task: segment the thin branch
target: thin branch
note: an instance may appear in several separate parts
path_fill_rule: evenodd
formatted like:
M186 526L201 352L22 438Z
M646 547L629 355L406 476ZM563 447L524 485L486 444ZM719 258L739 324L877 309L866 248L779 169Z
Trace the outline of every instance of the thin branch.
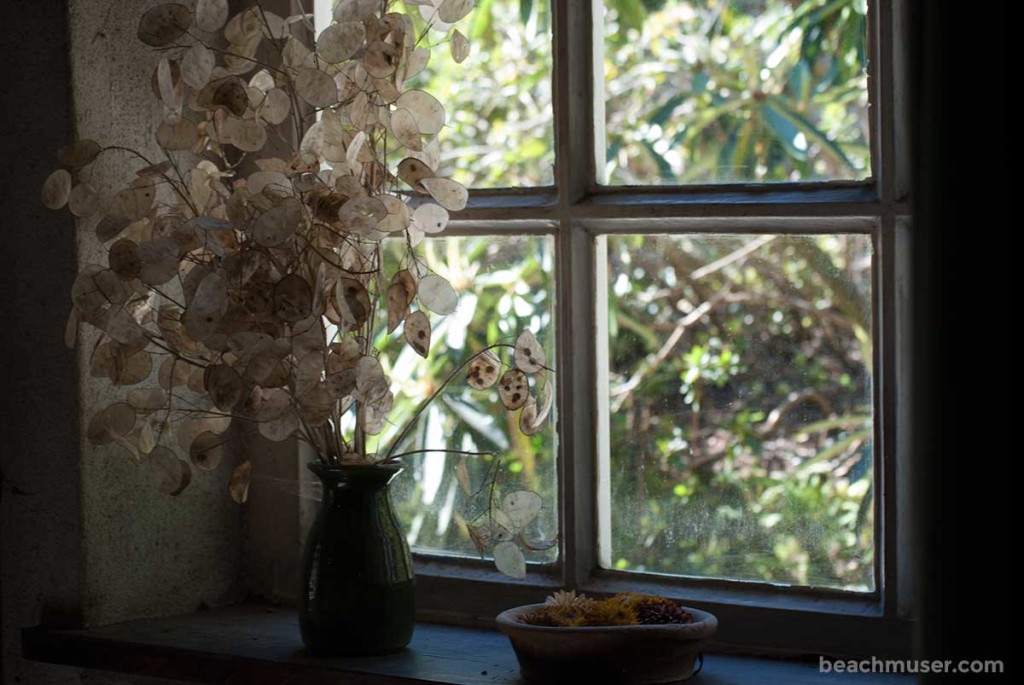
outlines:
M147 289L159 295L177 306L182 308L182 310L186 310L186 306L175 299L171 297L159 289L147 283L144 283Z
M613 414L620 411L627 398L648 374L656 370L668 357L682 338L688 328L698 321L727 296L724 292L701 304L681 320L677 324L675 329L656 354L652 357L631 377L629 381L615 390L611 395L620 397L613 405L611 410Z
M186 32L187 35L195 40L211 51L217 52L225 56L229 56L248 61L271 71L281 74L287 74L284 70L276 68L271 65L250 57L216 47L204 41L190 32ZM176 43L162 49L182 48L191 47L186 45Z
M479 351L465 360L456 368L445 379L417 408L400 433L394 440L385 457L385 461L390 460L395 450L415 424L422 413L459 373L469 365L477 356L493 349L506 348L514 349L514 345L507 343L495 343Z
M769 435L784 417L797 406L806 402L812 402L818 405L826 416L830 417L834 416L832 404L822 393L813 389L806 389L799 392L791 392L782 403L770 412L766 420L760 427L759 432L763 435Z
M695 270L690 275L690 281L699 280L718 271L735 262L740 260L759 249L774 239L775 235L765 235L752 240L742 247L705 266Z
M173 356L177 359L197 367L205 369L208 366L192 360L160 342L161 339L151 332L143 329L145 332L144 337L151 343L162 349Z
M461 455L468 456L492 456L497 453L490 451L470 451L441 448L426 448L403 452L396 455L390 456L379 463L390 463L398 460L404 457L416 454L427 453L440 453Z

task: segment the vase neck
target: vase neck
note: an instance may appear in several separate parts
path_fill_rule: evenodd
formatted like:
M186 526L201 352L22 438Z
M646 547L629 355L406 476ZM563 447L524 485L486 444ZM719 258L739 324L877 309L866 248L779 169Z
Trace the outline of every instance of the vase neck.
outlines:
M370 494L385 492L388 485L403 468L397 464L354 466L344 466L330 465L319 462L312 462L306 466L320 478L324 491L325 497L330 493L344 492Z

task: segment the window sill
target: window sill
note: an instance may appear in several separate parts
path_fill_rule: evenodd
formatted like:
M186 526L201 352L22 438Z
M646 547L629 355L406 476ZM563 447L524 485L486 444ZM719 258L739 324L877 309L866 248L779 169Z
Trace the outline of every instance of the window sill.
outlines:
M610 595L624 591L665 596L717 615L720 625L714 649L727 649L731 653L769 655L784 658L798 658L822 654L834 657L898 659L910 658L913 650L913 620L883 613L880 598L867 594L677 577L598 570L581 582L577 589L590 595ZM535 603L565 586L555 567L531 567L525 579L513 580L499 573L490 564L461 559L416 556L419 620L487 629L493 628L493 617L508 607Z
M23 630L23 652L27 659L71 666L205 683L258 682L353 683L360 685L422 683L461 685L522 685L515 656L505 636L492 631L424 623L418 625L411 647L396 654L370 658L323 659L306 656L301 645L295 610L243 605L173 617L141 620L85 630L36 627ZM704 685L784 683L796 685L824 682L857 685L908 685L910 676L819 673L818 665L733 656L709 655L699 680Z

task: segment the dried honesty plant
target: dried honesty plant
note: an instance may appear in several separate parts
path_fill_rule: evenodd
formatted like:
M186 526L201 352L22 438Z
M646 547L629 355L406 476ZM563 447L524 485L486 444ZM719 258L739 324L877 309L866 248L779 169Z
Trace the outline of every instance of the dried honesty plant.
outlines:
M419 356L430 354L432 320L455 312L459 294L445 278L431 271L415 250L424 237L444 231L451 212L465 208L468 189L436 173L440 155L436 137L446 124L446 109L432 94L406 85L429 61L429 42L448 46L456 63L467 57L469 44L453 25L471 12L473 0L405 0L420 16L392 12L392 0L337 0L332 24L314 41L310 14L279 17L258 4L229 17L228 0L198 0L193 4L161 3L142 14L137 37L162 55L152 75L152 89L164 112L155 130L159 161L128 148L82 139L58 153L62 166L46 180L41 194L45 206L95 220L96 237L107 246L106 264L87 264L75 279L66 339L73 346L80 321L102 332L90 354L90 372L128 390L125 398L99 411L88 423L88 439L95 445L117 443L156 469L163 490L174 496L189 486L193 468L212 471L221 462L227 442L250 430L276 442L297 436L329 464L376 463L400 459L397 449L424 407L414 412L389 446L371 454L366 441L391 422L392 384L373 342L381 328L404 339ZM532 332L524 330L514 343L492 344L453 372L467 372L469 385L481 390L493 387L524 433L536 434L551 410L552 391L543 350ZM90 184L90 163L105 154L123 155L139 166L127 187L108 190ZM229 479L231 497L245 501L253 464L244 460ZM402 247L398 269L385 274L384 249L397 241ZM524 526L522 506L511 505L509 530ZM510 493L524 501L532 492Z

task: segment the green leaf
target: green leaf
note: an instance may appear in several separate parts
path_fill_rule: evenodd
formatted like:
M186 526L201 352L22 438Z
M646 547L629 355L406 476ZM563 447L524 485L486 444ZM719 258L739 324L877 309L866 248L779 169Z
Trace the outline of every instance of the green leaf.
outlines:
M520 0L519 5L519 16L522 24L526 25L529 21L533 12L533 0Z
M802 435L836 429L841 429L862 428L870 424L871 418L869 415L848 415L835 418L827 419L811 423L801 427L799 434Z
M656 165L662 178L666 180L671 180L675 178L676 174L670 163L660 154L655 150L652 143L648 140L644 140L640 143L647 151Z
M870 439L872 433L868 430L857 431L843 438L838 440L820 451L814 456L804 461L799 468L802 471L815 464L834 459L842 455L850 449L854 445Z
M813 75L810 67L808 63L805 59L800 59L797 63L790 71L788 79L788 87L794 99L803 105L807 103L811 95L813 80Z
M700 69L693 74L692 79L691 90L694 95L698 95L703 93L707 90L707 85L710 81L710 76L707 71Z
M684 128L673 137L673 143L683 142L687 149L693 149L695 138L708 127L731 113L741 109L749 103L748 99L739 98L729 101L724 101L716 106L703 108L694 120L686 123Z
M733 162L733 156L736 148L738 133L740 126L739 124L732 128L725 142L719 150L713 178L716 181L730 180L733 176L732 170Z
M662 126L669 118L678 106L684 102L687 98L685 94L677 94L652 112L647 120L653 125Z
M732 158L732 168L730 172L734 177L739 177L738 170L742 169L749 170L741 176L752 177L756 165L756 159L754 147L755 138L754 129L754 123L753 119L749 119L740 126Z
M461 399L457 399L448 395L443 395L441 399L448 409L453 413L473 431L500 450L507 450L510 445L505 434L490 414L486 414L474 407L468 402Z
M615 313L616 323L616 331L620 327L631 331L643 340L646 351L654 351L660 348L664 341L648 326L628 315L623 309L610 307L610 314Z
M856 530L864 530L867 523L867 518L871 512L874 502L873 491L874 487L872 482L869 486L866 494L862 497L858 507L855 526Z
M853 21L849 21L843 27L839 45L839 51L840 59L853 50L855 54L854 65L848 65L854 67L853 73L846 74L847 79L860 71L862 65L866 64L867 59L866 50L867 21L863 14L858 13ZM844 63L844 67L849 66Z
M472 14L473 20L468 34L472 42L488 46L493 46L495 41L493 8L494 0L481 0Z
M809 28L821 23L846 6L853 4L853 0L832 0L820 6L815 2L807 2L803 4L784 31L786 35L796 28L803 28L806 34Z
M645 18L646 12L640 0L613 0L612 5L618 15L620 23L623 27L637 30L641 29Z
M807 159L807 149L798 147L796 143L796 139L800 131L793 123L779 112L773 104L764 102L761 106L761 114L768 128L775 137L784 148L789 156L802 161Z
M787 107L784 101L777 96L769 96L769 101L780 115L789 121L803 132L809 142L815 142L822 148L824 152L849 168L854 170L854 166L841 148L808 120L800 114Z
M839 60L832 56L828 56L828 69L818 80L814 87L815 93L826 93L839 82L841 77Z

